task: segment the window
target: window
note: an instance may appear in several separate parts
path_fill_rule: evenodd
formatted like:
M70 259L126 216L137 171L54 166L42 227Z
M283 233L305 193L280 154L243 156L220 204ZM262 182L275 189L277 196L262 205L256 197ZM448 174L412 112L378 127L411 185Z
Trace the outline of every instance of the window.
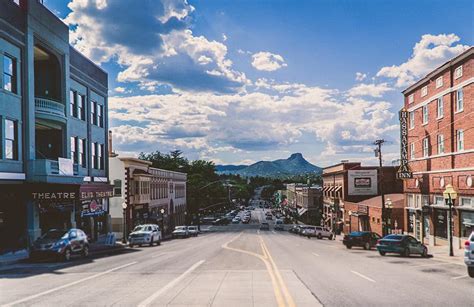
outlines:
M77 115L79 119L84 120L85 120L85 96L83 95L78 95L77 98Z
M121 188L122 183L121 180L117 179L115 180L114 181L114 196L120 196L122 195Z
M427 86L424 86L421 90L421 96L423 97L427 95L428 93L428 91Z
M18 152L17 127L17 123L14 121L6 119L5 122L5 159L14 160L18 160Z
M103 170L104 170L104 145L102 144L98 144L97 152L98 154L98 169Z
M424 138L423 141L423 157L428 157L429 155L429 138Z
M411 160L415 159L415 145L416 144L412 143L410 145L410 158Z
M436 88L439 88L443 86L443 78L442 76L436 79Z
M86 140L84 139L79 139L78 146L79 151L78 158L78 164L85 168L86 166Z
M10 92L17 94L17 78L16 73L17 69L16 68L16 59L7 55L4 55L3 60L3 89Z
M97 125L97 120L96 113L97 103L93 101L91 101L91 124L96 125Z
M474 206L474 198L469 198L461 197L460 200L460 206L466 207L470 207Z
M456 112L459 112L463 111L463 89L461 88L456 91Z
M410 94L408 98L408 103L410 104L414 102L414 94Z
M456 68L455 71L454 75L455 79L457 79L461 77L462 77L463 71L463 70L462 66L460 66Z
M439 135L437 136L438 148L438 154L443 154L445 150L444 147L444 137L443 135Z
M13 0L14 3L18 5L20 5L20 0Z
M441 97L437 99L437 117L438 119L443 117L444 115L444 109L443 98Z
M434 197L433 201L434 205L439 205L437 206L444 205L445 200L444 200L443 196L434 196Z
M464 149L464 131L462 130L458 130L457 133L457 151L463 151Z
M414 128L415 124L415 116L414 111L410 111L412 112L409 112L409 128L412 129Z
M92 168L97 169L98 169L98 165L97 148L98 143L91 143L92 162Z
M423 118L423 124L427 124L428 122L428 105L424 105L422 108Z
M77 138L75 137L70 137L71 147L70 145L71 155L71 159L72 159L74 163L78 163L77 145Z
M77 117L77 92L70 90L70 116L75 117Z
M103 111L104 107L101 105L97 105L97 123L99 127L104 127L103 116Z

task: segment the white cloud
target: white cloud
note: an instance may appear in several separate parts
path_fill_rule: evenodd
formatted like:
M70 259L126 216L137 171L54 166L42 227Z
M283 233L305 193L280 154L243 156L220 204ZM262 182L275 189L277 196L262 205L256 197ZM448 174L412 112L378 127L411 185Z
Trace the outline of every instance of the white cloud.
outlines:
M224 42L227 41L228 38L226 34L223 33L222 35L222 39Z
M252 65L255 69L263 71L274 71L287 66L282 56L277 54L275 54L268 52L259 52L252 55Z
M377 77L386 77L395 79L395 83L397 87L404 87L411 84L445 62L461 53L469 48L469 46L460 44L455 44L461 40L456 34L442 34L436 35L426 34L422 36L420 41L414 46L412 55L407 61L399 65L395 65L384 67L377 73Z
M209 40L203 36L195 36L190 28L190 17L194 9L186 0L172 0L146 1L137 5L131 5L129 0L99 1L73 0L68 5L72 12L65 18L65 22L71 26L71 42L76 48L94 61L102 63L112 60L117 62L123 69L117 76L118 82L136 82L142 88L154 91L159 84L167 84L179 90L224 92L239 92L248 81L243 73L233 70L232 63L227 56L227 48L223 43Z
M124 93L128 91L123 87L117 87L113 89L115 90L114 91L117 93Z
M348 95L353 97L362 96L374 97L378 98L382 97L385 93L390 91L393 90L387 83L381 83L377 84L373 83L371 84L359 84L353 87L349 90L348 91Z
M359 72L356 72L356 76L355 80L358 81L362 81L366 79L367 78L367 74Z

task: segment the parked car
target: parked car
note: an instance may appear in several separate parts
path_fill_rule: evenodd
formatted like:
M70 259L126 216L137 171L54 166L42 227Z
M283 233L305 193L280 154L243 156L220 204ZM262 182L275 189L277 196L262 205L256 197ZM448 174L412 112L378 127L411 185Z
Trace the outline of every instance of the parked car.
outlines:
M232 224L239 224L240 223L240 219L236 217L232 219Z
M376 246L379 253L383 256L387 253L397 253L403 256L407 257L411 254L419 254L423 257L427 257L428 253L427 247L422 243L413 237L408 235L392 234L386 236L378 241Z
M201 223L204 224L212 224L216 219L213 217L207 216L209 217L204 217L201 219Z
M192 236L197 237L199 233L199 231L197 226L188 226L187 228L190 236Z
M189 236L189 232L187 226L176 226L174 231L172 233L172 237L175 238L188 238Z
M152 247L155 243L160 246L161 242L162 236L159 226L154 224L145 224L143 225L139 225L134 228L133 231L129 234L128 241L129 246L132 247L135 245L142 246L143 244L147 244Z
M315 232L314 236L318 238L318 239L327 238L330 240L334 239L333 238L333 233L327 228L319 226L316 226L315 228Z
M266 220L273 220L273 219L272 215L267 215L266 218Z
M221 218L216 220L211 224L216 225L228 225L230 223L228 218L224 217L225 218Z
M303 229L303 225L294 225L289 228L289 232L296 233L294 234L299 234Z
M284 230L284 226L283 226L284 224L282 220L281 219L277 219L275 222L275 224L274 229L277 230Z
M372 232L364 231L354 231L356 232L352 232L347 235L345 235L343 239L343 244L347 247L345 248L351 249L353 246L362 247L366 250L370 250L371 248L376 246L378 240L382 237L376 233Z
M32 246L30 257L35 258L43 256L52 256L60 260L69 261L73 254L80 254L86 258L89 254L89 244L86 233L79 229L74 228L69 230L51 229L49 230L35 241Z
M472 232L470 236L466 242L465 243L464 261L467 266L468 274L471 278L474 278L474 232Z
M260 230L269 230L269 224L266 222L262 222L260 225Z

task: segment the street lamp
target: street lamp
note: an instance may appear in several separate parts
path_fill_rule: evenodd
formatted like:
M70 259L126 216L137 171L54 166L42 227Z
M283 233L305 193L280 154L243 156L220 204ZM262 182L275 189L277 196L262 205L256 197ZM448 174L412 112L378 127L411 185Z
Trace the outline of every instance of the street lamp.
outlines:
M165 211L162 207L160 210L160 211L162 219L161 218L162 233L163 238L164 236L164 215Z
M125 202L122 203L123 213L123 234L122 243L126 244L127 242L126 238L127 234L127 230L126 228L127 224L126 219L126 215L127 203Z
M448 223L449 227L449 245L450 250L449 252L449 256L454 256L453 249L453 239L452 210L453 202L457 197L457 192L456 192L451 184L448 184L443 194L445 201L449 207L449 219Z
M352 211L350 210L348 211L349 217L349 233L353 232L351 230L351 225Z
M385 217L384 226L386 228L385 233L388 233L389 227L389 225L391 229L391 218L393 206L393 204L390 198L387 198L385 202L385 210L386 208Z

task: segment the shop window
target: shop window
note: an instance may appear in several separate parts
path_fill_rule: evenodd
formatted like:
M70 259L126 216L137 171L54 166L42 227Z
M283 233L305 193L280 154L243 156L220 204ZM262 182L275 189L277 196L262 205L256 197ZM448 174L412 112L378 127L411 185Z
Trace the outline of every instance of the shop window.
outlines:
M447 239L448 228L447 221L448 223L447 214L447 210L436 210L435 213L435 217L434 221L435 225L435 235L438 237L445 238Z
M18 141L17 122L15 121L10 120L6 119L5 122L5 159L14 160L18 160Z
M474 212L466 211L461 211L460 217L461 221L461 236L467 238L474 230Z
M4 55L3 60L3 89L10 92L17 94L17 76L16 74L17 70L16 63L17 63L16 59L10 56L6 55Z

